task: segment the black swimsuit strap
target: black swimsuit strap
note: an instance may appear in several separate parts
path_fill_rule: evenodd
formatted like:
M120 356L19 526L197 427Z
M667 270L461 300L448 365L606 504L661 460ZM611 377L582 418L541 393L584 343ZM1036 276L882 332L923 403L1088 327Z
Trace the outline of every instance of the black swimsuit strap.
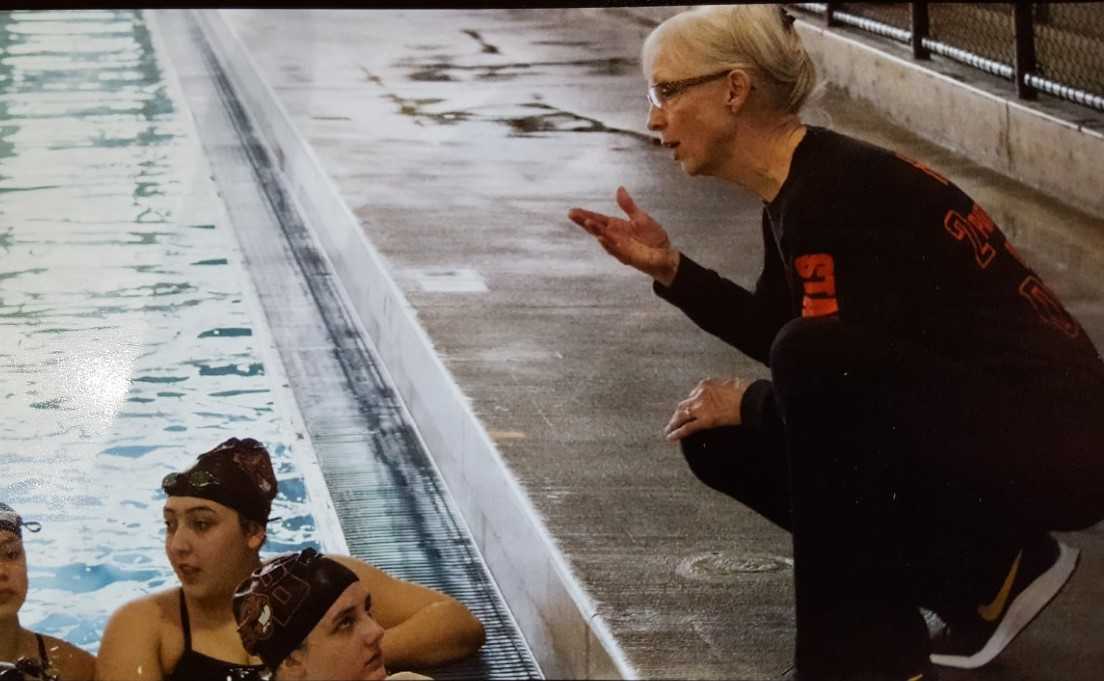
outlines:
M45 669L49 667L49 659L44 639L40 634L36 633L35 635L37 640L39 655L42 666Z
M190 620L186 603L185 594L181 588L179 597L180 601L181 622L184 639L184 653L186 654L192 650L191 634L190 629Z

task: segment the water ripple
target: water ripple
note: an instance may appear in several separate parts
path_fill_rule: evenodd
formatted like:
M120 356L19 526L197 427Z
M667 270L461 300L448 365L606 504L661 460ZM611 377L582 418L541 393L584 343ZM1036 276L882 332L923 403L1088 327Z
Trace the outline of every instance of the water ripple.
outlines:
M95 651L106 619L124 601L176 583L163 552L160 481L165 474L189 465L198 453L231 436L254 436L270 446L280 483L273 514L287 520L271 525L267 553L319 545L306 491L289 445L296 439L287 416L274 401L273 372L261 354L270 341L262 312L249 304L249 283L231 226L220 223L219 201L185 112L175 105L140 12L128 11L0 11L0 351L0 412L0 498L43 525L42 532L26 537L32 589L21 614L24 624Z

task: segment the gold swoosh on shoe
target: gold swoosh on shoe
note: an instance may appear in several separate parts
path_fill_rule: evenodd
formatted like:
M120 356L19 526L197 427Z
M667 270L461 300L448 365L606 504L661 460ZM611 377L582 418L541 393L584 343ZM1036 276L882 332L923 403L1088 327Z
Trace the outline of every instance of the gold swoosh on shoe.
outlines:
M977 611L983 620L991 623L997 620L1003 612L1012 588L1014 580L1017 574L1023 551L1021 549L1017 555L1006 578L1001 587L996 597L991 603L978 606Z

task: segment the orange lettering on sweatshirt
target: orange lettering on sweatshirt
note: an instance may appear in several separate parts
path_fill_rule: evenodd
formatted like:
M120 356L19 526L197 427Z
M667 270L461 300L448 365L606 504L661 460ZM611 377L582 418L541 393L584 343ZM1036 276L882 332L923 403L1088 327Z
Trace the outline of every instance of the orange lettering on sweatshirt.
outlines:
M802 279L804 295L802 309L802 317L817 317L835 314L839 312L834 273L834 260L830 254L809 254L795 258L794 265L798 276Z

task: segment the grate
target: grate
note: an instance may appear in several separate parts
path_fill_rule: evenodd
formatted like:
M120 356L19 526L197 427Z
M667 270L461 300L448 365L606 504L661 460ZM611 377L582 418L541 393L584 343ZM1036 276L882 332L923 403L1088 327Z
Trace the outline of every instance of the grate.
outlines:
M186 14L189 37L199 52L231 121L256 182L276 219L297 274L309 290L327 344L336 350L327 356L339 366L338 384L350 409L339 433L325 433L326 424L334 422L332 394L328 400L300 399L300 408L312 440L351 554L401 578L446 592L469 607L484 625L488 639L478 655L459 663L419 671L439 680L542 678L537 665L467 532L461 527L445 500L443 485L399 399L336 290L325 259L282 184L272 158L260 140L194 14ZM325 377L327 390L334 390L335 376ZM278 306L286 301L269 301ZM243 251L249 252L243 237Z

